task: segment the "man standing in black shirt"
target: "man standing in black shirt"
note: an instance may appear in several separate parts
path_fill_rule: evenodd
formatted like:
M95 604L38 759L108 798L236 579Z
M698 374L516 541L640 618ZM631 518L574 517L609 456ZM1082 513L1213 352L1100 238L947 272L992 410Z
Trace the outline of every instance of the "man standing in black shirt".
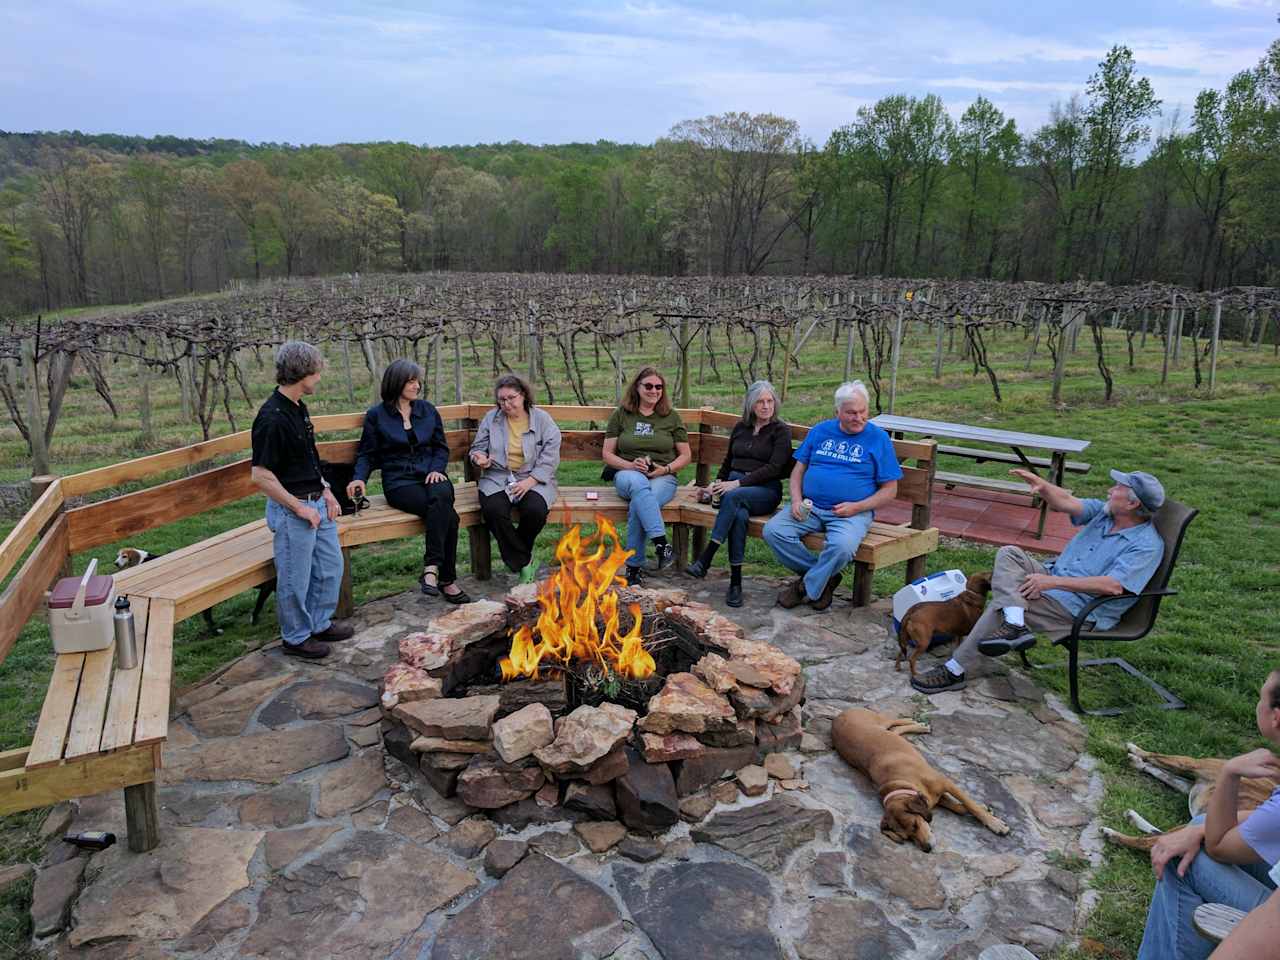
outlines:
M353 633L352 627L333 621L344 566L335 522L340 513L339 504L322 475L314 431L303 397L314 393L325 363L318 349L307 342L284 342L275 353L277 388L259 410L252 426L252 481L267 496L266 521L274 536L274 558L277 575L276 603L285 654L311 659L325 658L329 651L328 643L348 639Z

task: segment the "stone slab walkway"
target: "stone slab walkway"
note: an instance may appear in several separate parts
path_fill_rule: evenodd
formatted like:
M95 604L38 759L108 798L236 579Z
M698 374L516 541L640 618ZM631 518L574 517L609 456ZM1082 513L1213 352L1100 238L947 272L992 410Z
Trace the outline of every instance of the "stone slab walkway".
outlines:
M490 957L674 960L785 958L789 960L974 960L989 946L1013 942L1042 957L1071 935L1087 901L1079 867L1098 858L1096 812L1102 789L1077 719L1017 672L991 676L930 702L911 693L905 673L895 673L884 605L856 612L840 601L823 614L774 608L775 581L749 579L745 608L723 608L724 579L701 582L674 575L666 582L726 611L754 637L776 645L803 664L808 682L803 747L785 755L803 785L787 791L771 779L763 796L747 798L729 780L686 800L689 818L658 838L636 836L610 821L552 822L533 799L498 812L497 823L437 794L382 748L377 681L397 656L397 640L445 610L443 603L408 593L367 604L356 614L357 636L319 665L286 660L276 648L252 653L178 702L159 792L164 842L148 855L128 853L120 797L112 794L54 808L49 851L37 875L33 912L43 944L58 958L391 958L413 960ZM1012 826L1008 837L996 837L971 819L936 811L933 854L894 844L877 830L881 812L874 788L830 749L830 720L850 705L929 718L933 734L914 739L923 753ZM56 838L67 830L111 829L121 841L103 853L79 853ZM500 577L488 584L464 583L473 596L501 595L508 586Z

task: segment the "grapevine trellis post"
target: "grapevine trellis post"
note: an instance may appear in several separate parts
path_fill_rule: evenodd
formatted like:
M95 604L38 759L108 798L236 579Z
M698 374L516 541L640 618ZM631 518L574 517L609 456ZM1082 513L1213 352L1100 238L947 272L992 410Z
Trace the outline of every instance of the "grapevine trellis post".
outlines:
M1216 379L1216 372L1221 322L1222 300L1217 298L1214 305L1212 340L1210 350L1210 364L1208 393L1211 398L1214 394Z

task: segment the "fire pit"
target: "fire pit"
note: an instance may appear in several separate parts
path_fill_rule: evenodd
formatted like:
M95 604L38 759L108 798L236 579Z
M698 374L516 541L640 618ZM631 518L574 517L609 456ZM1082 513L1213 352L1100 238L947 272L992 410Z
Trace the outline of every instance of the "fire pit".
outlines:
M576 525L557 544L558 571L544 581L512 589L503 602L480 601L447 613L400 641L400 659L384 677L382 700L387 748L421 774L439 792L481 810L497 811L516 805L562 808L577 817L620 819L631 829L659 833L677 822L681 799L759 762L766 754L799 746L804 679L799 664L769 644L747 639L739 625L679 590L631 588L617 575L628 556L611 524L598 517L596 534L585 537ZM740 778L754 792L764 792L764 779Z

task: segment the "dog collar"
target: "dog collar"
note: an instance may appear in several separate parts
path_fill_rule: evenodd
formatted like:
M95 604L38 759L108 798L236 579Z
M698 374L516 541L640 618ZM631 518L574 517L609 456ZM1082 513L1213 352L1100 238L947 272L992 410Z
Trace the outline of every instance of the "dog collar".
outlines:
M891 791L881 798L882 807L885 807L890 800L899 796L919 796L919 790L907 788L900 788Z

